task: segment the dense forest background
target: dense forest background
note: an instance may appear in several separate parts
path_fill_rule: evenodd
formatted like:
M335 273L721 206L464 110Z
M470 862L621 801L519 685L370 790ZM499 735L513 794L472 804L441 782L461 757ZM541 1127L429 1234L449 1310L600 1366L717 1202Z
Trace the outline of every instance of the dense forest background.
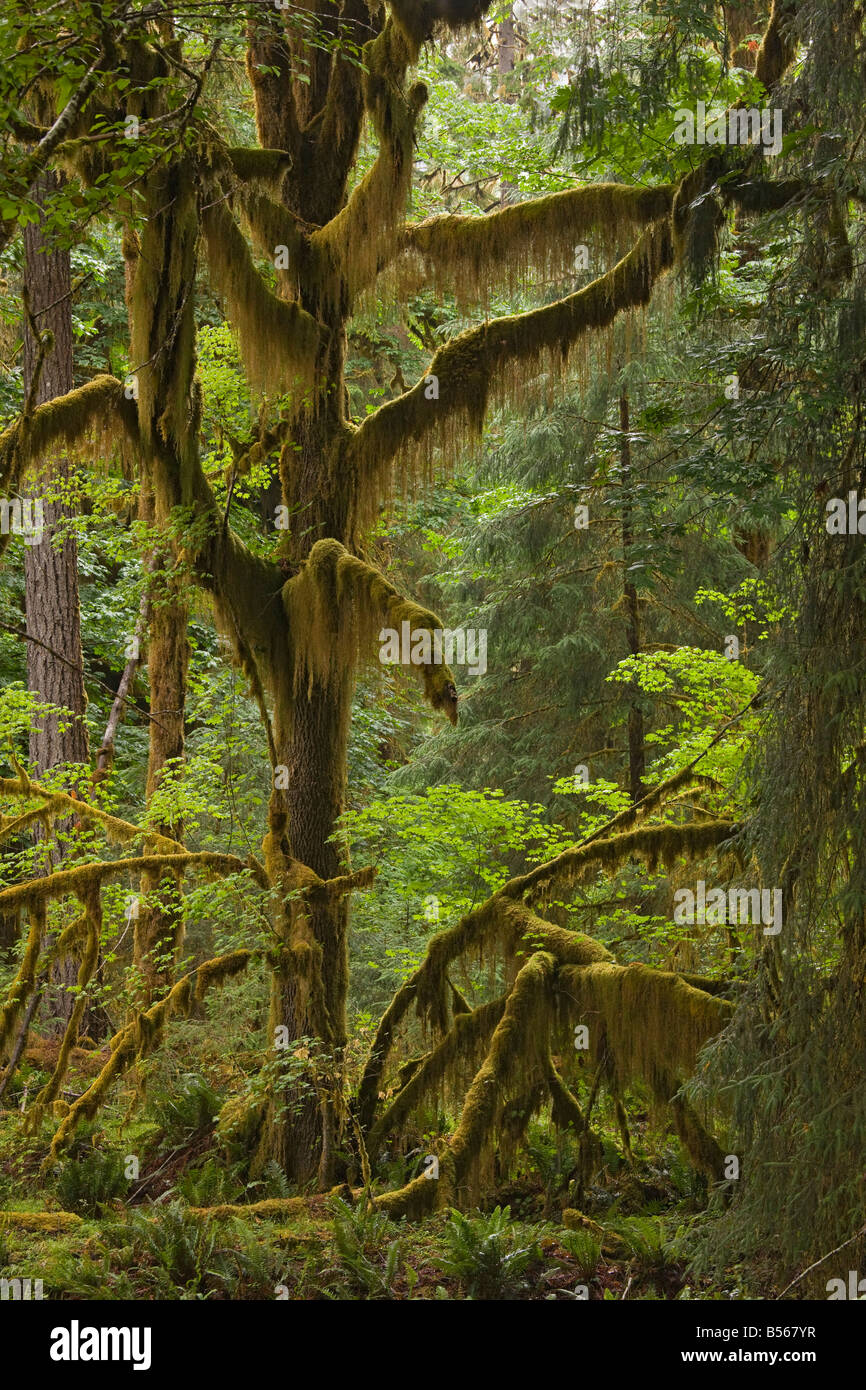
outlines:
M68 2L6 8L0 21L0 808L0 1277L41 1276L49 1298L680 1299L843 1297L864 1258L866 1080L866 551L864 200L866 189L864 9L850 0L648 0L392 0Z

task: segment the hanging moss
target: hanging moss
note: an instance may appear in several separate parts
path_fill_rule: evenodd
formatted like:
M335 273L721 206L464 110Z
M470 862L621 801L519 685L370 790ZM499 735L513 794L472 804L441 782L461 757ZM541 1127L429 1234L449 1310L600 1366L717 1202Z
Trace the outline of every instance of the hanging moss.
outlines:
M237 199L254 242L263 256L273 263L276 247L286 247L288 266L278 268L278 280L289 289L294 284L306 282L311 270L312 256L309 235L287 209L266 195L256 190L249 190Z
M535 896L551 882L568 883L579 881L601 869L608 872L618 869L630 859L640 859L653 873L660 864L670 870L680 857L700 858L727 841L731 841L738 828L735 823L723 820L709 820L685 825L652 825L599 840L592 840L583 845L565 851L554 859L511 881L508 886L509 893Z
M631 1081L646 1081L656 1098L668 1104L680 1085L681 1079L693 1071L698 1052L709 1039L719 1033L733 1014L733 1004L690 987L677 975L636 963L626 966L602 963L580 968L565 965L560 972L561 1003L570 1022L589 1023L590 1056L597 1062L605 1062L619 1090Z
M323 333L317 321L294 300L282 299L268 289L254 264L248 247L232 215L220 199L203 210L202 220L211 277L215 288L225 297L231 321L238 334L241 352L249 379L255 387L301 396L314 387Z
M90 447L89 452L110 458L122 440L138 440L134 404L125 400L122 383L112 376L101 375L82 386L31 410L0 434L0 490L8 496L17 490L27 467L44 458L53 447L62 446L67 450L75 450L87 442ZM0 538L0 552L8 543L8 535Z
M631 251L609 271L575 293L544 307L495 319L459 334L437 350L424 377L409 391L382 406L355 431L346 451L347 463L359 479L358 496L376 497L389 490L391 464L398 455L406 468L422 469L434 446L454 450L466 437L479 434L492 399L515 397L546 363L561 369L582 336L609 326L621 312L648 304L657 279L674 264L674 244L670 219L665 218L645 230ZM436 394L431 394L430 378L436 378Z
M391 9L395 22L412 48L412 61L416 59L421 45L436 33L454 34L477 26L484 15L490 8L490 0L392 0Z
M574 276L576 246L587 242L595 268L630 234L671 215L675 186L671 184L650 188L599 182L519 203L486 216L438 216L404 229L399 240L402 263L395 272L403 297L412 286L431 281L439 294L454 293L459 304L486 303L496 284L514 292L526 286L534 274L546 281Z
M797 9L795 0L772 0L770 17L756 57L755 76L769 93L774 88L794 59L796 51L793 24Z
M562 1078L551 1059L547 1077L547 1086L551 1100L551 1118L557 1127L571 1130L578 1135L582 1134L586 1128L586 1121L577 1100Z
M486 1051L492 1032L499 1022L506 1006L506 997L502 996L467 1013L455 1016L452 1026L437 1046L415 1066L413 1073L380 1116L366 1138L367 1149L377 1153L388 1134L399 1127L410 1113L436 1092L449 1073L470 1067L474 1075L481 1060L480 1049Z
M248 147L230 147L224 151L234 176L244 183L253 186L278 187L291 167L293 157L288 152L275 149L265 149L254 146Z
M706 1130L691 1107L681 1097L674 1097L670 1103L678 1135L681 1142L699 1171L703 1173L713 1182L723 1181L725 1166L725 1156L715 1139Z
M223 984L228 979L244 971L255 954L251 949L239 949L208 961L199 966L196 971L195 1000L200 1003L209 989L214 986Z
M375 634L384 626L400 632L402 623L409 622L412 630L441 631L441 624L434 614L402 596L377 569L353 555L334 539L316 542L299 574L285 583L282 600L289 620L296 655L295 666L296 689L305 684L309 690L317 679L327 685L346 681L349 656L353 662L361 650L371 652L377 641ZM457 695L452 672L444 662L416 666L428 701L434 709L443 711L453 725L457 720Z

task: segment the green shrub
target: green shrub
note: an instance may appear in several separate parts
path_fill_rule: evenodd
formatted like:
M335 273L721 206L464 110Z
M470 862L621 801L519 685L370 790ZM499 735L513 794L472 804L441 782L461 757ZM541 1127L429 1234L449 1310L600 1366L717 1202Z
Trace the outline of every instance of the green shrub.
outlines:
M459 1278L465 1287L469 1298L484 1300L510 1297L526 1289L525 1273L531 1264L541 1258L538 1230L533 1236L522 1226L511 1221L510 1207L497 1207L491 1213L470 1217L452 1208L446 1232L447 1256L439 1261L442 1270Z

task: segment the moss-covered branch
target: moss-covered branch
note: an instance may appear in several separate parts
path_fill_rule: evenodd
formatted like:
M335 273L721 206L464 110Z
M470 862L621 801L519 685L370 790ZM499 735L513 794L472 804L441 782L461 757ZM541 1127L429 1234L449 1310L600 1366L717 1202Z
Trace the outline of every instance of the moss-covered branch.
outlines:
M393 998L377 1028L359 1088L358 1109L361 1125L368 1129L372 1123L382 1079L398 1026L412 1007L433 1027L442 1033L449 1027L449 987L447 973L452 962L469 951L499 948L511 956L524 949L551 951L559 963L580 966L613 962L607 949L587 936L561 928L535 915L522 899L536 896L554 882L574 882L590 872L616 869L633 857L653 866L661 862L671 866L682 854L701 856L731 837L736 827L724 820L699 824L652 826L604 839L592 840L569 850L524 875L513 878L486 902L431 939L423 962Z
M26 779L0 778L0 797L39 797L45 804L36 810L8 821L0 815L0 841L18 832L23 823L35 818L50 819L72 815L100 826L111 843L127 843L136 838L141 838L145 844L150 844L160 853L185 852L185 847L179 842L146 827L139 827L110 814L88 802L59 791L50 791Z
M245 861L235 856L211 852L183 852L181 853L145 855L105 862L97 862L60 870L47 876L11 886L0 893L0 912L26 904L54 900L68 894L82 895L91 888L128 874L157 873L165 869L180 870L189 867L202 867L221 875L249 871L257 876L256 861Z
M467 1092L458 1125L440 1162L440 1177L435 1182L422 1176L398 1191L376 1198L376 1205L395 1218L401 1215L417 1217L452 1200L465 1187L474 1190L473 1172L517 1081L521 1092L548 1074L549 1058L550 994L556 966L551 954L539 951L533 954L518 973L493 1034L488 1051Z
M598 870L613 871L632 858L640 859L653 872L659 864L671 869L681 856L700 858L734 837L738 827L733 821L715 820L679 825L652 825L606 838L591 840L584 844L565 851L554 859L510 881L502 891L508 895L534 897L551 883L573 883Z
M431 634L442 631L442 625L434 614L402 596L375 567L353 555L335 539L316 542L300 572L285 584L282 595L296 653L295 676L296 688L317 679L326 683L345 678L347 652L369 652L382 626L400 633L404 622L410 623L410 631ZM457 716L457 691L449 665L433 660L416 664L428 702L455 723Z
M42 949L46 916L44 903L36 901L30 905L28 935L22 959L17 973L8 990L5 1002L0 1009L0 1054L5 1053L13 1033L16 1022L36 986L36 971Z
M432 280L439 292L453 291L459 302L485 302L495 283L514 291L525 283L533 271L547 279L558 279L575 273L575 247L588 241L593 263L624 238L670 215L675 191L673 183L652 188L599 182L516 204L486 216L437 216L403 229L398 246L404 262L397 271L401 285Z
M324 299L348 312L358 292L369 286L394 253L411 185L413 140L416 122L428 94L421 82L404 91L404 74L413 58L413 47L393 22L388 21L379 36L364 47L364 103L379 142L378 156L338 214L311 236L311 249L317 263L316 274Z
M208 205L202 212L202 225L213 286L225 297L229 317L237 333L246 370L253 385L283 393L309 391L315 383L323 332L319 323L294 300L281 299L269 289L254 263L248 246L225 202L221 200Z
M188 1014L193 999L201 1000L206 990L243 971L257 953L249 950L238 950L209 960L178 980L163 999L140 1014L110 1039L111 1056L89 1087L66 1111L54 1136L49 1153L43 1165L43 1171L50 1168L72 1137L79 1123L96 1115L114 1081L139 1060L148 1055L158 1043L171 1016Z
M507 1003L507 996L502 996L467 1013L458 1014L442 1039L422 1061L377 1119L366 1139L367 1149L377 1153L384 1139L423 1101L441 1089L447 1076L453 1090L454 1078L470 1068L473 1074L481 1061L480 1048L487 1048L492 1033L501 1018Z
M53 446L63 446L71 450L90 438L97 447L107 450L123 438L137 442L136 413L134 403L125 399L122 383L113 376L101 375L87 383L24 414L0 435L0 489L8 495L17 489L26 469L43 458ZM7 537L3 537L0 543L5 545Z
M512 394L538 373L546 361L561 367L584 334L608 327L620 313L647 305L658 278L674 264L674 238L670 219L665 218L648 228L630 251L612 269L572 295L541 308L492 320L462 333L437 350L424 377L399 398L380 407L357 430L347 448L347 462L369 489L387 491L392 463L399 454L404 465L411 452L423 463L436 445L453 448L468 433L479 433L492 398Z

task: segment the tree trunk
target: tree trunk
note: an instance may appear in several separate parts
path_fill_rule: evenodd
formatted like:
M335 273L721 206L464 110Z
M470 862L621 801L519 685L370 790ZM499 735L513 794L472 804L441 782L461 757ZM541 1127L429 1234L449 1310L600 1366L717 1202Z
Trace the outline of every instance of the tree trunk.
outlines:
M509 4L498 25L497 68L499 81L498 90L499 98L505 101L514 101L513 95L507 94L505 79L514 70L516 55L516 41L514 21L512 6Z
M53 542L57 533L75 513L65 493L74 475L66 457L56 456L31 475L30 485L44 509L44 530L39 544L26 544L24 560L27 630L28 687L43 700L70 712L64 722L53 712L34 721L30 734L30 757L38 775L61 763L89 764L89 753L79 609L77 545L75 535L67 530L61 544ZM64 394L73 388L73 350L70 254L45 241L41 224L31 223L24 229L25 281L31 309L40 335L50 332L54 342L43 363L36 396L37 405ZM60 1032L65 1028L75 1002L67 987L76 983L78 966L72 958L54 965L49 1007ZM28 324L24 331L23 375L25 392L31 387L40 351ZM58 176L47 172L39 181L33 193L42 206L56 192L61 182ZM45 491L60 495L57 500L40 496Z
M271 1006L271 1030L283 1026L289 1048L300 1038L316 1038L321 1055L311 1058L307 1074L291 1080L281 1092L278 1123L269 1125L268 1156L277 1160L292 1181L303 1185L317 1176L320 1187L333 1183L334 1128L337 1121L336 1093L340 1088L347 1029L346 1010L348 983L348 902L343 898L308 904L303 927L320 956L324 1017L312 1017L313 1002L294 976L274 976ZM280 763L286 763L288 785L282 797L289 854L325 881L347 871L345 850L331 840L344 805L348 726L351 701L350 662L343 675L326 684L318 680L295 691L290 719L283 720L278 706L274 731ZM332 334L332 360L327 370L336 387L327 405L300 420L296 436L302 448L288 459L282 482L293 521L289 541L291 565L301 565L314 542L325 537L348 541L346 507L339 494L328 495L321 483L330 475L322 465L342 427L343 333Z
M153 588L147 662L150 691L149 751L146 796L149 804L166 769L176 768L185 752L185 709L189 652L187 633L189 614L181 580L171 573L174 547L155 558L150 582ZM170 873L142 875L141 891L150 901L139 906L135 928L134 959L141 976L145 1009L170 988L183 935L184 919L179 876ZM150 488L144 485L142 495L142 517L150 523L157 519L162 530L167 520L156 507ZM182 839L183 823L179 817L156 822L155 830L173 839Z
M629 434L629 406L628 395L624 389L619 400L620 423L620 442L622 485L622 520L623 588L626 616L626 638L629 655L637 656L641 650L641 630L639 604L636 587L629 577L629 564L634 541L632 525L631 468L631 452ZM633 697L629 706L628 723L629 789L633 802L640 800L645 793L644 777L645 764L644 720L636 689L632 687Z

